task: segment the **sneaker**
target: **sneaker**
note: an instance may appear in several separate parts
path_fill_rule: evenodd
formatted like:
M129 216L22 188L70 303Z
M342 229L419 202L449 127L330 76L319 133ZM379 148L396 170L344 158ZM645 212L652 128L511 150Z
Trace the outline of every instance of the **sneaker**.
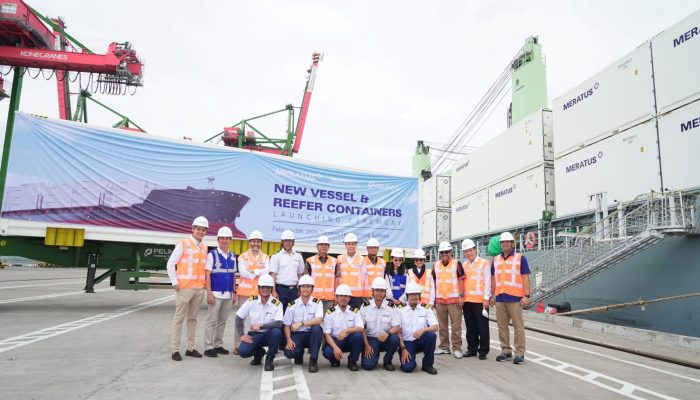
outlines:
M454 357L457 359L461 359L463 356L462 352L458 350L457 350L453 352Z
M437 355L450 354L450 351L445 349L437 349L434 353L434 355Z
M226 355L230 354L230 352L222 347L218 347L213 349L219 354Z
M385 363L383 366L386 371L395 371L395 368L392 363Z
M518 365L524 363L524 356L522 355L516 355L514 358L513 363Z
M355 362L349 362L348 364L348 368L349 370L354 372L359 370L359 369L357 365Z
M218 356L218 355L215 349L208 349L210 350L205 350L204 354L205 356L214 358Z
M427 374L435 375L437 374L437 370L434 367L430 366L424 366L420 369L423 371L429 373Z
M196 350L187 350L185 354L187 356L197 358L202 358L202 354L200 353Z
M510 353L502 353L496 357L496 361L498 361L498 362L510 360L512 358L512 354Z
M182 357L180 353L181 352L175 352L171 354L171 359L175 361L182 361Z
M466 358L473 357L477 356L477 353L472 351L468 351L464 356Z
M488 357L484 354L479 354L478 358L480 359L478 360L486 360L487 358Z

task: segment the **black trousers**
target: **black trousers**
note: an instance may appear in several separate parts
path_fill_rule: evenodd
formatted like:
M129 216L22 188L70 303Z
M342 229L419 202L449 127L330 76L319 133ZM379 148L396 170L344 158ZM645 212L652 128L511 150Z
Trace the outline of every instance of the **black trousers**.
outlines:
M465 302L463 305L463 313L467 331L466 334L467 346L468 352L484 355L488 354L490 347L489 320L482 315L483 305L482 303Z

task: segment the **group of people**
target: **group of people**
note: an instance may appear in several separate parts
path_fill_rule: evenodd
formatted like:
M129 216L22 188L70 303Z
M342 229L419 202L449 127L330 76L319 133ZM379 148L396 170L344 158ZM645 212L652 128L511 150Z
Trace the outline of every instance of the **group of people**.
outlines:
M383 369L394 371L393 357L398 351L401 371L412 372L417 366L416 354L423 353L421 370L435 375L434 355L451 354L456 358L473 357L485 360L490 348L488 309L492 306L496 308L501 352L495 360L523 364L525 352L525 338L522 310L529 302L529 269L526 258L515 251L513 235L506 232L500 236L502 251L492 262L478 256L475 243L468 238L461 243L465 264L453 257L451 243L443 242L438 246L439 259L431 266L426 265L424 251L418 248L413 254L414 265L406 269L403 249L393 248L389 265L378 256L379 242L371 237L367 242L367 256L357 253L358 237L351 232L344 236L345 252L337 257L329 255L330 242L326 236L320 236L316 243L317 253L305 259L294 249L295 237L292 231L284 231L281 236L282 249L271 257L262 252L263 234L257 230L250 233L248 250L236 258L229 249L232 232L227 226L217 232L217 248L210 251L202 241L208 229L208 220L203 216L193 221L192 235L178 242L167 263L168 274L176 294L176 309L172 324L171 359L181 362L180 345L183 321L187 320L187 356L201 358L202 354L195 349L195 333L199 308L205 296L208 306L204 335L205 355L211 358L231 353L223 345L223 334L231 309L237 305L233 353L244 358L252 357L251 366L263 364L266 371L274 370L273 361L281 347L285 356L302 365L305 349L309 352L308 371L317 373L319 352L330 362L331 367L338 367L347 352L347 367L352 371L373 369L379 364L380 353L384 351ZM462 318L466 324L467 352L462 354ZM512 321L515 335L515 356L510 345L509 325Z

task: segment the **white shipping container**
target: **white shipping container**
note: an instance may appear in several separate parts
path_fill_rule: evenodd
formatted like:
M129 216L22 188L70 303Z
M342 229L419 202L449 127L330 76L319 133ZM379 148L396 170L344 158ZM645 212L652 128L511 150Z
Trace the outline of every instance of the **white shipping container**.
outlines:
M451 177L447 175L438 175L421 182L421 210L426 211L435 208L449 208L451 201L450 193L451 187Z
M700 187L700 177L698 173L700 169L700 158L698 154L700 147L700 100L699 100L660 117L658 122L659 130L659 141L661 156L661 168L664 187L669 189L678 190L696 189Z
M466 196L453 202L451 212L452 210L451 218L452 222L451 229L452 239L460 239L470 237L477 234L489 232L488 206L489 202L489 192L487 188Z
M500 180L510 177L539 165L546 161L553 161L553 148L552 111L544 109L531 114L485 144L473 153L456 162L453 166L452 173L452 198L459 198L465 195L486 187Z
M423 213L421 220L421 235L420 246L435 244L443 240L450 240L450 211L435 209L430 211Z
M654 102L650 44L645 43L632 52L553 101L553 116L555 128L554 147L555 157L561 157L567 153L610 135L650 119L654 113L655 100Z
M555 204L554 175L553 168L543 165L489 187L489 231L494 232L521 225L533 224L542 217L542 212L548 210L553 212Z
M700 67L700 9L678 23L651 39L657 106L660 114L692 102L700 97L700 79L697 72Z
M609 204L631 201L638 195L647 193L651 190L660 190L660 183L657 138L655 123L651 121L593 144L557 159L555 163L556 197L556 216L561 217L595 210L595 203L590 197L598 193L606 192Z

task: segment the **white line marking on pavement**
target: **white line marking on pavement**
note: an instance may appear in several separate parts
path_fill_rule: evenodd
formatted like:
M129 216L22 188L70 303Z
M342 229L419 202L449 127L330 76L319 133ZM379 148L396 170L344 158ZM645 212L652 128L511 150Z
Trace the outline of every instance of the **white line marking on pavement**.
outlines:
M275 395L293 391L297 391L297 398L303 400L311 400L311 396L308 387L303 371L302 366L293 364L293 360L288 360L289 364L283 364L275 367L275 371L291 368L292 373L276 377L274 377L274 371L262 371L260 391L260 400L272 400ZM295 382L291 385L274 389L274 383L286 380L292 376Z
M37 287L54 286L59 285L76 284L84 283L84 281L72 281L68 282L55 283L43 284L24 285L20 286L0 286L0 290L7 289L13 289L28 288Z
M90 317L47 328L22 335L13 337L0 341L0 353L41 341L63 334L67 333L96 324L164 303L173 299L173 295L135 305L119 309L113 312L100 314Z
M19 298L0 300L0 304L4 304L28 301L45 299L59 297L74 295L79 294L83 294L86 292L83 290L79 291L71 292L66 292L51 294L34 296ZM96 289L95 292L100 292L112 290L116 290L112 287L106 288Z
M528 350L526 360L540 365L553 370L584 381L629 398L641 400L648 400L648 396L640 396L643 394L654 396L661 399L674 400L677 399L639 386L619 379L572 364L568 363ZM605 381L617 383L620 387L618 387L605 383ZM501 344L496 340L490 342L496 346ZM602 379L603 381L597 380Z

